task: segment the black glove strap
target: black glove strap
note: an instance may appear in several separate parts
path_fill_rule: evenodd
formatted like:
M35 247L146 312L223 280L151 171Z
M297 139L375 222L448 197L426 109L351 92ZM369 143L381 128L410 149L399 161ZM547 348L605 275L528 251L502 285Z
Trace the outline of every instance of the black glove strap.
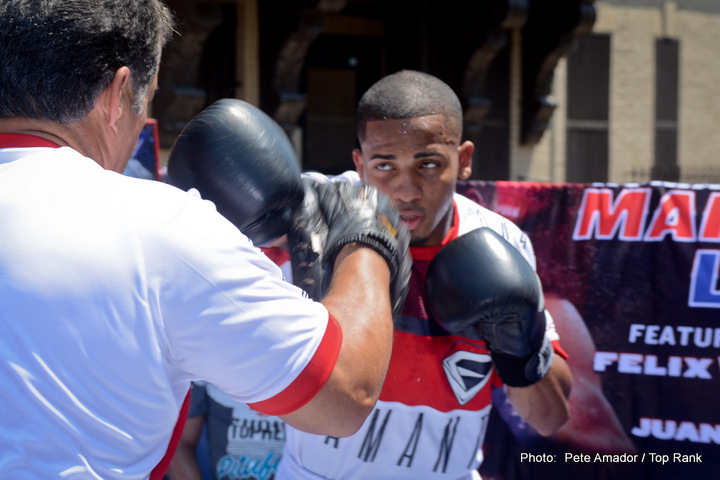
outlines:
M393 253L393 250L389 243L388 239L371 234L359 233L345 238L332 246L332 250L326 253L326 258L328 262L333 262L344 246L353 243L358 243L371 248L386 260L391 274L391 279L394 279L398 272L398 262L396 257Z
M542 346L536 351L524 357L514 357L491 351L491 355L494 366L502 381L507 385L513 387L526 387L532 385L545 377L551 366L554 354L554 350L549 340L545 336Z

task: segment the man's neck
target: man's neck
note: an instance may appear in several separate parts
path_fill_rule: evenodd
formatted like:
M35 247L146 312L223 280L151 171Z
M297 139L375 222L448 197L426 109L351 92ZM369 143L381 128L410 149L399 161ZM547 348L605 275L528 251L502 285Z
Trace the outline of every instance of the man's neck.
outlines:
M10 118L12 119L0 119L0 133L25 135L39 138L47 141L59 146L67 146L72 143L65 139L69 136L65 133L66 127L54 123L32 119Z
M33 136L51 142L59 147L68 146L83 155L92 159L105 168L103 162L106 156L102 154L108 149L103 149L104 139L101 131L88 116L81 120L69 124L65 124L44 120L18 118L6 119L0 119L0 133L6 133Z

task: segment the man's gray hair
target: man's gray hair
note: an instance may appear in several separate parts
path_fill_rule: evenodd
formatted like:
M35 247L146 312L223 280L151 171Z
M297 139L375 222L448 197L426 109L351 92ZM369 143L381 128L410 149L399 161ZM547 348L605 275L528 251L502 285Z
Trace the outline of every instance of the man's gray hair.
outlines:
M75 122L85 117L93 107L99 95L111 82L119 67L126 66L130 69L134 113L141 113L150 84L158 71L162 49L172 34L174 25L171 13L161 0L1 0L0 5L0 118L33 118L67 124Z

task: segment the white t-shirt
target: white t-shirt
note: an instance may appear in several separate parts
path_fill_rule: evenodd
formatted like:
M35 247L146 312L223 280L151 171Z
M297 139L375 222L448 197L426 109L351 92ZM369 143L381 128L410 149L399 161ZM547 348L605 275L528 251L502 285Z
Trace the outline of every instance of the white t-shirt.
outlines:
M412 309L408 304L423 305L423 298L417 293L425 289L413 289L413 282L424 285L424 274L418 274L430 260L411 248L415 264L410 289L403 313L395 322L395 333L392 358L380 398L373 411L356 434L347 438L337 438L310 434L288 427L286 445L276 479L281 480L312 480L331 479L354 480L406 480L429 479L464 480L480 479L478 468L483 459L482 447L491 408L492 388L503 386L493 368L485 343L437 332L441 328L427 318L424 307L416 307L417 317L408 313ZM512 222L465 197L455 193L456 220L455 229L447 237L458 236L481 227L490 227L520 251L534 269L536 264L533 248L527 236ZM341 176L326 178L317 173L303 174L318 181L349 181L359 183L360 179L356 172L345 172ZM547 321L546 335L551 342L559 339L550 315L546 311Z
M322 304L311 301L300 289L283 281L281 271L207 201L163 183L131 178L102 169L98 164L67 147L0 149L0 376L4 396L0 413L0 479L144 479L162 458L191 380L204 379L223 389L237 401L252 404L270 415L299 408L297 390L317 392L333 368L340 342L339 328ZM323 374L308 373L311 361Z

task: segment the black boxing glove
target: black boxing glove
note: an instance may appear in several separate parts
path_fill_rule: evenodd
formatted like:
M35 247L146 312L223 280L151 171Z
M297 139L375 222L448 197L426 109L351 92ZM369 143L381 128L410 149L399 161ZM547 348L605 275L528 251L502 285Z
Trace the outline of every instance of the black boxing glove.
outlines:
M362 244L373 249L385 259L390 269L390 294L393 317L398 316L407 295L412 261L409 256L409 232L400 222L399 215L388 197L373 187L359 185L347 182L327 183L318 183L310 179L304 179L306 193L304 201L296 212L288 238L294 283L305 288L312 298L319 299L326 294L332 274L335 259L344 246L353 243Z
M302 201L303 193L300 168L290 141L284 131L273 119L257 108L241 100L226 98L214 103L202 111L185 126L172 147L168 162L168 182L184 190L196 188L202 197L213 202L219 212L236 226L258 246L286 234L290 227L292 211Z
M553 356L553 349L545 334L546 324L543 295L538 275L520 252L490 228L479 228L457 238L440 249L429 265L426 282L428 307L433 316L444 328L453 333L486 341L496 370L504 383L513 387L522 387L534 384L545 376L550 368Z

